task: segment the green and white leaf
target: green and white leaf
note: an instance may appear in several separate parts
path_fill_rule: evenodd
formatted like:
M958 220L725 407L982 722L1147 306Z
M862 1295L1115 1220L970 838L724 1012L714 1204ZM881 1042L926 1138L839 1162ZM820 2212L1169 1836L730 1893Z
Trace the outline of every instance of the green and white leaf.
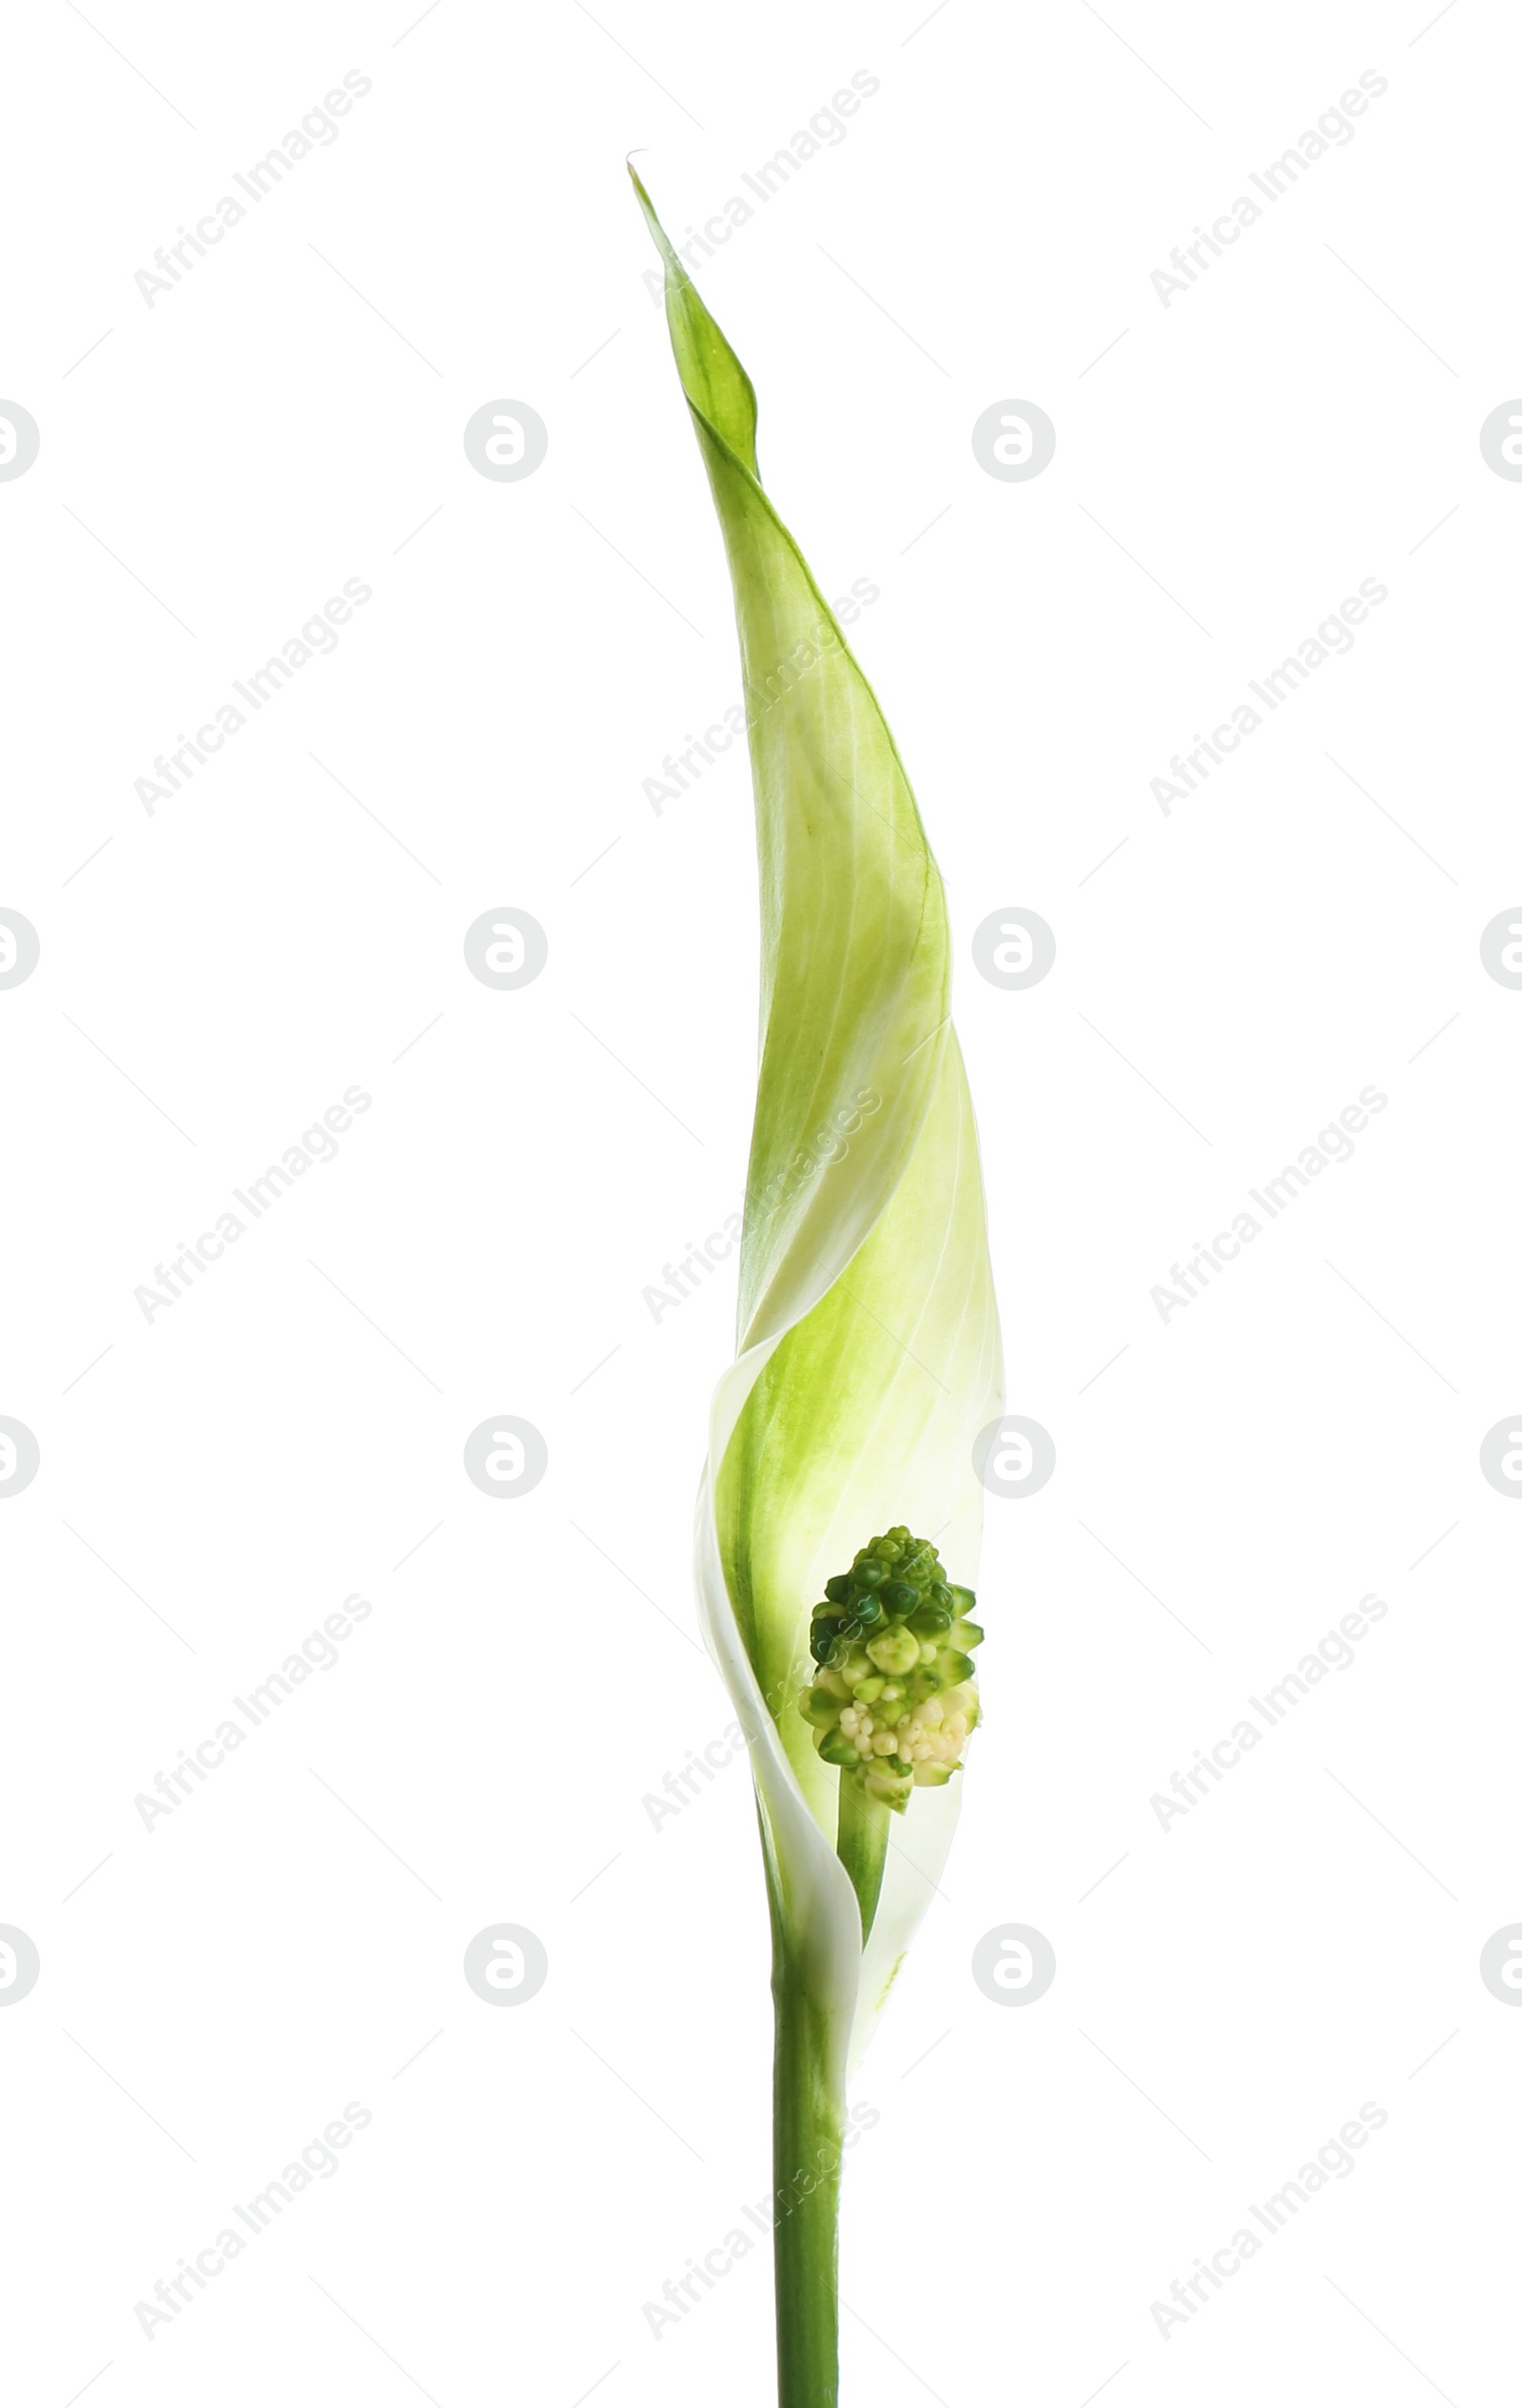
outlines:
M882 1895L864 1955L857 1897L834 1850L839 1775L819 1758L795 1699L810 1676L810 1615L825 1582L874 1534L900 1522L935 1540L950 1579L975 1586L982 1503L973 1439L1001 1410L1001 1361L977 1138L961 1052L949 1021L949 946L944 891L902 763L870 687L758 476L752 386L665 237L636 176L635 186L666 264L666 306L673 351L720 519L735 597L756 805L762 911L761 1054L742 1250L737 1359L717 1385L697 1521L697 1578L705 1634L738 1710L751 1752L775 1918L792 1966L829 2010L843 2066L849 2034L858 2059L946 1858L966 1776L915 1793L893 1826Z

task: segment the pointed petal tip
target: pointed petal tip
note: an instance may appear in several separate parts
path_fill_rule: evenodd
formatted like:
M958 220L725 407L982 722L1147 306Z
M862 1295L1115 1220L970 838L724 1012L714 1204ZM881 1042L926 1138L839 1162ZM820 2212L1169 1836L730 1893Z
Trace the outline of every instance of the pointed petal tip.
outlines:
M661 254L669 276L673 276L680 282L687 282L686 273L661 224L648 191L633 162L637 153L629 153L626 158L626 167L654 242Z

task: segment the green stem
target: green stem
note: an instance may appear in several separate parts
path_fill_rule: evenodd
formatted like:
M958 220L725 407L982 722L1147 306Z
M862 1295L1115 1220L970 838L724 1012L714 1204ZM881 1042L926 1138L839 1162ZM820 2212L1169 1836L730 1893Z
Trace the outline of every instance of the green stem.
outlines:
M856 1891L861 1910L864 1945L874 1919L886 1864L890 1811L887 1801L868 1796L859 1780L843 1772L839 1784L837 1851Z
M836 2408L838 2394L837 2236L845 2105L838 2071L840 2050L826 2011L812 1996L801 1968L790 1966L776 1928L772 1986L775 2012L773 2160L774 2252L779 2408Z

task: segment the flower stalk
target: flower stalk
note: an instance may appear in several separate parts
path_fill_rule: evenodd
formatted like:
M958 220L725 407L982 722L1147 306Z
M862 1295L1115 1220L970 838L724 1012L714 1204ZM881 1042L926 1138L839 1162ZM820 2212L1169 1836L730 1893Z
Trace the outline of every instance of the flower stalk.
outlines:
M846 2105L828 2009L801 1975L787 1945L774 1946L772 1985L775 2030L773 2073L774 2265L779 2408L836 2408L838 2351L838 2226Z
M864 1947L875 1916L885 1870L889 1832L890 1810L887 1800L871 1796L860 1783L843 1778L840 1784L837 1827L837 1852L852 1883L860 1909Z

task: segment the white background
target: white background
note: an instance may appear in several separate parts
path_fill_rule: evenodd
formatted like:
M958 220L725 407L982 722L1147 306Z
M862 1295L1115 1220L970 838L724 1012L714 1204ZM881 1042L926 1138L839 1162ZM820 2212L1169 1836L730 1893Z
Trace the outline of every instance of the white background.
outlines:
M1517 2020L1478 1981L1481 1943L1517 1916L1515 1515L1478 1472L1481 1437L1517 1405L1516 995L1484 974L1478 933L1522 891L1514 752L1517 491L1481 460L1480 421L1521 387L1514 291L1516 20L1499 5L1188 7L771 7L321 8L47 4L12 26L0 143L9 225L3 388L42 428L37 464L4 486L6 904L39 929L39 969L2 995L10 1210L1 1409L37 1433L42 1471L0 1510L5 1556L4 1920L38 1944L38 1987L2 2015L10 2387L34 2406L248 2399L632 2404L770 2396L770 2270L759 2246L657 2340L641 2310L769 2189L767 1921L744 1764L656 1829L642 1800L731 1719L694 1635L687 1559L707 1397L730 1348L733 1268L655 1323L641 1292L740 1203L754 1052L755 865L739 753L657 815L641 784L739 692L723 560L623 168L631 148L678 236L866 69L882 88L700 274L760 391L763 473L828 593L881 585L853 636L914 775L957 927L957 1012L981 1114L1013 1408L1052 1431L1059 1469L1038 1498L989 1507L985 1703L958 1846L865 2070L844 2228L845 2398L874 2404L1442 2398L1477 2408L1512 2379ZM1357 638L1168 817L1148 785L1368 578L1390 589ZM374 589L341 640L150 817L133 785L351 578ZM132 1293L354 1084L374 1098L339 1147L151 1324ZM1207 1292L1164 1323L1148 1293L1371 1084L1389 1106ZM1337 1673L1166 1832L1148 1803L1371 1591L1391 1609ZM352 2100L372 2112L341 2163L149 2340L133 2312ZM354 68L374 85L325 144L150 309L132 279ZM1356 2163L1167 2339L1149 2310L1369 2101L1389 2115ZM1236 247L1164 309L1150 276L1372 68L1390 88ZM132 1803L355 1591L375 1610L261 1732L148 1831ZM524 482L485 481L461 448L468 415L503 395L540 412L550 451ZM466 1433L506 1411L545 1433L548 1477L512 1502L466 1482ZM1051 1938L1058 1980L1018 2013L973 1987L975 1941L1012 1920ZM540 1935L550 1980L511 2013L466 1987L465 1944L500 1920ZM549 968L512 994L468 975L462 931L498 906L542 921ZM1050 413L1056 460L1025 485L982 473L972 421L1009 395ZM970 932L1009 905L1052 923L1057 967L1023 994L976 974Z

